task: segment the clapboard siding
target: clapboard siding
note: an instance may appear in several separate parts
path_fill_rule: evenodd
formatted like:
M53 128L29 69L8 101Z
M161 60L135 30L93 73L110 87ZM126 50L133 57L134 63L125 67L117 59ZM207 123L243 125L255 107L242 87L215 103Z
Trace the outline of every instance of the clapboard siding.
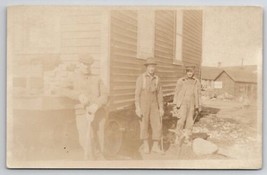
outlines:
M182 48L183 46L182 53L183 61L185 65L195 65L196 67L196 76L199 77L200 75L200 69L202 58L202 11L200 10L184 10L183 15L183 39Z
M95 73L99 73L100 66L100 62L102 58L103 53L102 36L103 16L104 14L100 11L89 11L87 12L82 10L73 14L70 12L66 15L61 17L61 52L62 54L61 59L65 61L78 61L79 55L85 53L89 54L94 57L95 61L93 68Z
M154 53L158 63L158 74L161 80L162 86L162 88L164 95L171 94L173 94L175 87L177 79L183 76L183 72L181 68L181 66L175 65L174 66L173 61L175 54L175 29L176 31L175 25L176 15L175 11L167 11L163 10L165 11L156 11L156 17L155 15L156 20L155 41L155 49Z
M142 73L142 65L141 67L143 61L136 58L137 52L137 12L128 10L126 11L120 11L116 10L111 12L111 23L110 21L111 29L111 34L110 41L111 45L110 56L110 90L111 98L110 96L111 104L111 110L119 109L134 104L134 92L136 80L138 75Z
M115 110L134 105L134 95L136 79L145 69L143 64L146 60L137 59L137 11L111 11L111 19L110 23L111 27L110 44L111 42L110 61L110 78L111 110ZM185 75L184 68L180 65L174 64L175 51L176 13L174 10L155 10L155 27L154 50L154 55L158 63L157 72L161 80L164 95L169 95L174 93L177 80ZM202 37L202 15L201 11L196 11L184 10L184 17L182 53L182 59L185 64L195 65L198 66L201 64Z

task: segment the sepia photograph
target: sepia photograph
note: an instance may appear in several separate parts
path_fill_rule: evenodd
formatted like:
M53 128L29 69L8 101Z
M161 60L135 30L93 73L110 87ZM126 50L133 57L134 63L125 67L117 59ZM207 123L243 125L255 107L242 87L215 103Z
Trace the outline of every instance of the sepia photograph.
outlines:
M8 6L7 11L7 66L6 167L11 168L63 168L106 169L260 169L262 165L262 100L263 8L255 6L119 6Z

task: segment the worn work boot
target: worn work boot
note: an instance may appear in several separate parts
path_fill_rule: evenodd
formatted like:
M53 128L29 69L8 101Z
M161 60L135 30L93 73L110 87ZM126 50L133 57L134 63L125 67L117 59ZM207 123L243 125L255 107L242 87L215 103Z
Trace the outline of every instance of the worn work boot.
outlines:
M149 144L147 140L144 140L143 145L143 151L145 154L149 154Z
M164 154L164 151L161 150L159 144L159 142L158 141L154 141L152 148L152 152L162 154Z

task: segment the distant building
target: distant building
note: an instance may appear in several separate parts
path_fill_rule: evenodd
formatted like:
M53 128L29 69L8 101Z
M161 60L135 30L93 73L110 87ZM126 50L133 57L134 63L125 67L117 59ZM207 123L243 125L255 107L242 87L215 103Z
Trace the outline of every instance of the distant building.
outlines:
M213 80L222 86L221 87L216 89L216 93L220 94L225 93L232 95L237 98L242 97L247 97L251 99L256 99L257 93L257 74L254 72L257 71L251 68L253 67L248 67L245 66L241 67L228 67L224 68L222 72Z
M201 70L201 84L203 89L205 90L209 90L214 89L214 83L215 85L214 81L216 77L218 77L219 74L222 73L223 70L221 68L215 67L211 67L203 66Z

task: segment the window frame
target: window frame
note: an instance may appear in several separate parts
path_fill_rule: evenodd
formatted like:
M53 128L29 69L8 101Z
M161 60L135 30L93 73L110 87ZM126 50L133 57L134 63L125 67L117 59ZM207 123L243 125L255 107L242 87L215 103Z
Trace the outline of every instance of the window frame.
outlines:
M136 58L139 59L145 60L149 57L154 57L155 55L154 48L155 50L155 11L153 10L150 11L151 15L154 15L149 17L154 20L152 22L153 25L150 26L150 28L152 31L151 38L150 42L151 42L149 46L151 50L151 53L142 52L144 51L142 50L147 50L142 47L140 43L141 42L144 40L142 37L140 37L140 31L142 31L143 28L147 26L141 26L142 28L140 29L140 19L146 19L144 18L140 18L140 12L141 14L143 13L147 14L149 12L146 10L138 10L137 13L137 47ZM142 38L143 40L141 40L139 39ZM146 14L145 16L147 16Z
M183 10L176 10L175 12L174 25L175 23L174 38L175 36L174 45L174 53L173 64L178 65L183 65L183 60L182 56L183 57L182 53L183 49ZM177 35L179 35L181 37L180 40L181 41L180 46L180 57L181 58L177 57ZM177 28L178 23L177 18L179 12L181 16L181 21L180 19L181 26L180 33L178 33L178 26Z

